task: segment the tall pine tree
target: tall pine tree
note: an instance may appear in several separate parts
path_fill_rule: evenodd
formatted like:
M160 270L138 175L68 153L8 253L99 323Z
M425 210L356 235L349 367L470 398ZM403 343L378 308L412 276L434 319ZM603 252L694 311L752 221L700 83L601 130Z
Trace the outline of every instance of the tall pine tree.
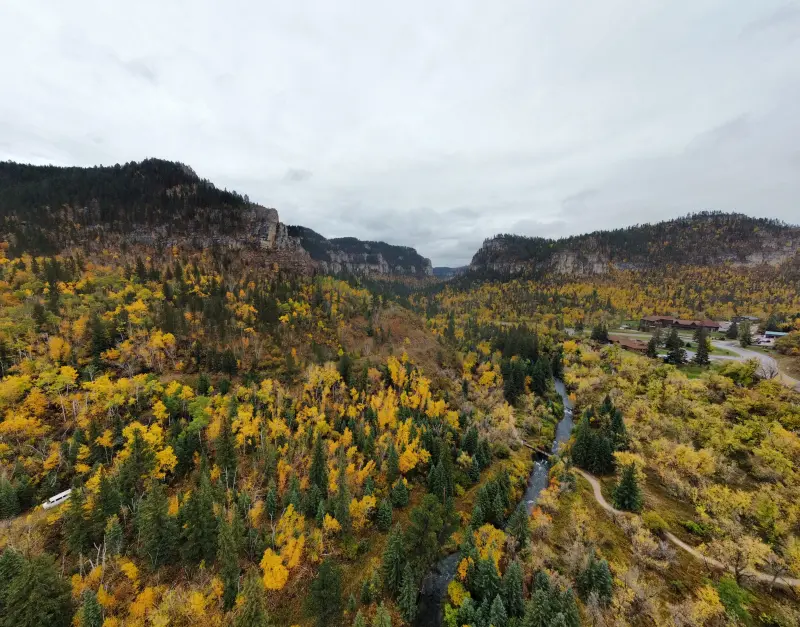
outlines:
M615 508L621 510L626 511L637 512L641 511L643 503L643 498L636 474L636 469L634 464L626 465L622 470L620 480L614 489L613 494L613 503Z

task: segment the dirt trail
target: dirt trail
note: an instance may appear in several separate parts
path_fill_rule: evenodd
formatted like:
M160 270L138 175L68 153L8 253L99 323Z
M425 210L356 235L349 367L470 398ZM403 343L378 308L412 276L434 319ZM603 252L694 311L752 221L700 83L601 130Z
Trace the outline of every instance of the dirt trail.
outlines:
M596 478L583 470L575 468L591 485L595 499L601 507L614 517L632 515L628 512L624 512L616 509L606 501L602 493L600 484ZM731 571L728 566L714 559L704 555L669 532L665 532L665 537L671 542L691 555L696 559L706 564L722 570ZM777 585L790 588L800 587L800 579L789 577L775 577L771 575L756 571L746 571L746 575L769 585Z

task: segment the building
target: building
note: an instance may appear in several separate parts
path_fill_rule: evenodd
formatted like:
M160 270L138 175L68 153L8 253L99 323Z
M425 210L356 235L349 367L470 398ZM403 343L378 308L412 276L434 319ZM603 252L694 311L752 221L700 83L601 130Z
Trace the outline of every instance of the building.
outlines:
M718 331L720 327L720 324L711 320L698 320L678 319L673 325L680 329L693 330L697 330L703 328L708 331Z
M782 337L788 335L788 332L769 331L765 331L764 336L768 338L772 338L774 339Z
M640 319L640 329L647 329L676 327L680 329L691 330L695 330L703 328L710 332L719 330L721 325L717 322L712 320L701 320L679 319L669 316L658 316L654 315L644 317Z
M625 349L637 352L645 353L648 345L647 342L628 337L609 335L609 341Z
M662 328L673 326L677 319L670 316L657 316L654 315L641 318L640 323L640 329L651 329L659 327Z

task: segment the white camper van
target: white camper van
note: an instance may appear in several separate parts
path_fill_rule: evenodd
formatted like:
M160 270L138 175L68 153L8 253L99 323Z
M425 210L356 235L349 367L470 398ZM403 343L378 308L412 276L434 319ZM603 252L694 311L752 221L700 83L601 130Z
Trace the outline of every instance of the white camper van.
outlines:
M49 509L60 505L64 502L69 499L71 492L71 488L52 497L45 502L42 506L45 509Z

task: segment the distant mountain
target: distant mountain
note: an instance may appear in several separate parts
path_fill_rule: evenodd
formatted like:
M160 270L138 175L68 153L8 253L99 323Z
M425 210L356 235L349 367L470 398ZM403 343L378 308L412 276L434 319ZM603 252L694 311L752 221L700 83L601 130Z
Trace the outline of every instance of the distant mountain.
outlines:
M612 269L638 269L662 267L668 265L715 265L719 264L756 265L762 264L779 265L794 258L800 250L800 228L775 220L756 218L734 213L702 212L673 220L563 238L558 240L505 234L486 239L470 263L470 275L503 276L554 274L577 275L603 274Z
M363 242L354 238L327 239L305 227L288 227L281 223L276 210L251 203L248 197L228 190L221 190L208 180L202 179L187 165L158 159L148 159L141 162L87 168L25 165L12 162L0 162L0 238L9 242L11 255L26 252L50 254L75 246L97 248L134 243L161 246L182 243L204 248L213 246L248 247L267 255L279 256L281 262L310 270L316 267L324 272L366 274L431 275L430 262L411 248L376 242Z
M300 226L288 226L288 235L299 240L301 246L308 251L314 261L318 262L324 271L330 273L339 273L343 272L354 273L407 275L412 276L430 276L432 272L430 260L422 256L413 248L388 244L383 242L365 241L350 237L327 239L318 233L308 228Z
M432 271L433 276L442 279L449 279L459 275L465 272L468 268L468 266L462 266L458 267L434 267Z

